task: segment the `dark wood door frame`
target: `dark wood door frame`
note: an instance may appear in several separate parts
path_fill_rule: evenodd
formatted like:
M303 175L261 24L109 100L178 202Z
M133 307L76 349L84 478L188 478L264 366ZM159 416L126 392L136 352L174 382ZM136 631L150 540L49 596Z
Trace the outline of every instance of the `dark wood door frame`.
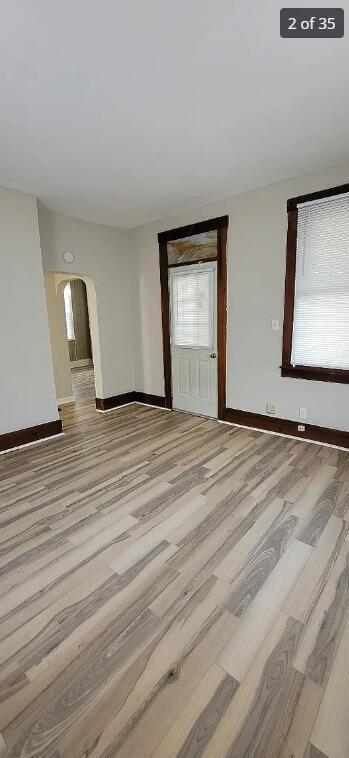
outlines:
M228 215L158 233L161 294L162 318L163 350L165 397L165 407L172 409L172 377L170 331L170 300L168 278L169 268L167 250L167 242L196 234L217 230L217 257L210 260L217 260L217 368L218 390L218 419L224 420L226 408L226 338L227 316L227 257L226 253L227 237L227 230L230 219ZM187 261L178 265L191 265Z

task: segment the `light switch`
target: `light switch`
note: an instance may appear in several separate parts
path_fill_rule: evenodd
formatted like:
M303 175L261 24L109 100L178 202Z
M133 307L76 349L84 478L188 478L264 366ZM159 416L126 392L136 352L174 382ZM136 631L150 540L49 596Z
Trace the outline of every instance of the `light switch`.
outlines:
M271 325L272 331L279 331L279 320L277 319L273 319Z

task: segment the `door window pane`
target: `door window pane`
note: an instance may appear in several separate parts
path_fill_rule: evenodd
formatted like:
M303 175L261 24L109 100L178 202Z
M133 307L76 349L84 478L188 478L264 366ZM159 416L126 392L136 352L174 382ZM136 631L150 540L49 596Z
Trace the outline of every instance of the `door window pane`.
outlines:
M172 288L172 308L171 312L172 342L175 346L212 349L214 340L214 302L215 280L215 269L206 269L188 272L172 272L171 278Z

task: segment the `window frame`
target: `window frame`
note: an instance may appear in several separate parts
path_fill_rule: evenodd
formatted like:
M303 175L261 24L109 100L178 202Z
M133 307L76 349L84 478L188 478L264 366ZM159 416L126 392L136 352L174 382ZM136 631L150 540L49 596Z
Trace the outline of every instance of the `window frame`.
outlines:
M349 183L343 185L289 199L287 202L288 222L286 253L286 262L284 308L283 335L281 376L319 381L343 383L349 383L349 370L299 365L292 365L291 361L294 315L296 268L297 235L298 219L298 204L323 199L349 192Z
M69 281L64 285L63 292L64 307L65 315L65 319L67 338L69 343L75 342L76 340L73 305L72 301L71 282ZM71 325L72 329L73 337L69 336L68 318L67 313L67 306L65 294L68 287L69 289L70 295L69 295L71 315Z

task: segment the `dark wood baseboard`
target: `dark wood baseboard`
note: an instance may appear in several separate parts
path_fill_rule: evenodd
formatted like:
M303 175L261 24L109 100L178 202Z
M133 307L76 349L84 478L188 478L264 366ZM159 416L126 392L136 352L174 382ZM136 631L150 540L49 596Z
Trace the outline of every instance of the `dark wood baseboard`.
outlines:
M113 396L106 398L96 398L96 409L103 411L110 410L129 403L135 402L136 400L135 396L136 394L133 390L132 391L115 396Z
M96 409L103 411L115 409L123 405L135 402L162 407L166 407L165 397L145 393L136 391L131 391L129 392L107 398L96 398Z
M266 431L271 431L296 437L300 439L315 441L321 443L325 443L349 449L349 432L323 427L305 423L305 432L297 430L299 422L230 408L226 408L223 419L228 422L259 429ZM116 396L102 399L96 397L96 408L103 411L113 409L128 403L137 402L144 404L157 406L162 408L166 407L166 397L153 395L135 391L133 391Z
M0 435L0 450L1 452L43 439L62 433L62 424L61 420L54 421L27 428Z
M163 408L166 407L166 401L165 397L141 392L135 392L136 398L136 402L145 404L152 405Z
M300 438L306 440L310 440L342 447L349 449L349 432L338 430L290 420L278 418L231 408L226 408L224 420L228 422L250 427L254 427L266 431L271 431ZM305 427L305 431L298 431L298 425L302 423Z

